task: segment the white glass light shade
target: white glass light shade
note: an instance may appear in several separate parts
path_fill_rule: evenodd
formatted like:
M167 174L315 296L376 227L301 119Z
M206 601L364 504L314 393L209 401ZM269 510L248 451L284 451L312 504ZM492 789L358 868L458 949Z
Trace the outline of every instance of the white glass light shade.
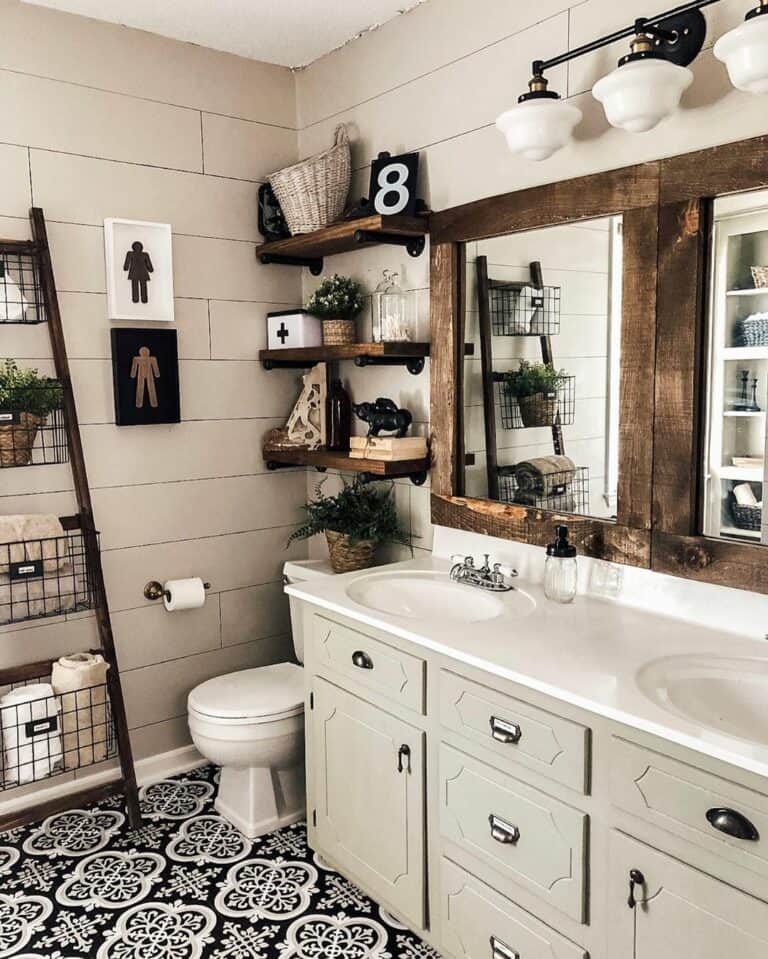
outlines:
M574 128L582 120L582 113L580 109L571 104L555 98L533 98L518 104L498 117L496 121L497 128L505 135L510 151L530 160L540 161L548 158L569 142Z
M731 83L737 89L754 93L768 93L768 14L762 14L748 20L726 34L717 41L714 47L714 55L726 64Z
M694 74L688 69L662 59L650 58L629 62L619 67L596 83L592 91L595 98L602 103L609 123L613 126L631 132L645 132L655 127L659 122L678 108L682 94L692 82Z

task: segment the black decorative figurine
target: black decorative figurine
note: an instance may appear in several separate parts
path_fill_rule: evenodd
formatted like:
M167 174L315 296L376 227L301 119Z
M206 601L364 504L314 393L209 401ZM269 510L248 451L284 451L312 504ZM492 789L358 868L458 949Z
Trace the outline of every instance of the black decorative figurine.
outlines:
M404 438L413 420L410 410L398 407L390 398L379 398L373 403L367 402L353 405L353 409L357 417L368 424L368 437L378 437L381 430L388 432L394 432L397 438Z

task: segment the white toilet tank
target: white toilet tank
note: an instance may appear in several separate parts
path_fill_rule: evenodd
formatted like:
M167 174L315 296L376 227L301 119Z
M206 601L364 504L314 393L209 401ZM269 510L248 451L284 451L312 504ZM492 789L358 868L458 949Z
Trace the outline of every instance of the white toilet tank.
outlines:
M328 560L306 560L304 561L290 561L285 563L283 569L283 580L285 585L314 579L325 576L334 575L333 571ZM300 602L290 597L290 608L291 626L294 648L298 662L304 663L302 608Z

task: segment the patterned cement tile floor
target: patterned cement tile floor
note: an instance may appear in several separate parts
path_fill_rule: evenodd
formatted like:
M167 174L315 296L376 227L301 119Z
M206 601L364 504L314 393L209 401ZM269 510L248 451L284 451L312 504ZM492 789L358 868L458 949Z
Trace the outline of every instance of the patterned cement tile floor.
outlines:
M138 832L129 831L118 798L50 817L41 823L0 834L0 959L339 959L439 959L438 955L308 849L304 824L289 827L250 842L213 810L217 773L213 767L206 767L144 788L141 795L145 824Z

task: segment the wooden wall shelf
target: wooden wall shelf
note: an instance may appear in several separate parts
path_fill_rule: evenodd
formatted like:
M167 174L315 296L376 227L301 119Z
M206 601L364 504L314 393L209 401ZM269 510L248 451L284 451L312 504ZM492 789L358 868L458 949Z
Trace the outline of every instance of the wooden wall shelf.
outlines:
M364 343L289 349L260 350L259 357L265 369L309 367L319 362L331 362L343 360L353 360L358 367L373 365L404 365L413 375L422 372L425 358L429 355L430 345L426 343L404 342L400 343Z
M313 467L323 472L329 468L344 472L358 473L363 483L378 479L390 479L408 477L416 485L421 485L425 482L430 466L429 459L406 460L397 462L352 458L346 454L321 450L286 450L277 452L270 452L265 455L266 464L269 471L292 467Z
M308 267L314 276L322 273L324 257L379 244L399 245L405 247L410 256L417 258L425 249L425 238L429 231L429 219L427 215L409 217L408 216L377 215L339 222L321 230L259 245L256 248L256 256L262 264L277 264Z

